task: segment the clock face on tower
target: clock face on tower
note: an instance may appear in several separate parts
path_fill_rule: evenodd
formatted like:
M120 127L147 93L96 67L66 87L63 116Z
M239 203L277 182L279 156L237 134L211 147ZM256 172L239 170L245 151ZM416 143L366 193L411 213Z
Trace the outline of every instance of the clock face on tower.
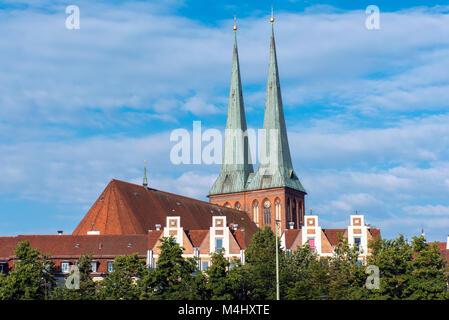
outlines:
M271 205L269 201L267 199L264 203L264 207L267 208L269 208Z

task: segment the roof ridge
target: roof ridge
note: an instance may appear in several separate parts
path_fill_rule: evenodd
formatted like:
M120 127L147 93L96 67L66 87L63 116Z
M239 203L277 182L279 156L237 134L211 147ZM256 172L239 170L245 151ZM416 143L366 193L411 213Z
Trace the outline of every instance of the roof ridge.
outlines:
M240 211L235 209L222 206L215 204L202 200L184 196L170 192L157 189L153 188L144 189L147 191L155 191L160 192L164 194L170 195L189 200L192 200L207 204L211 206L217 207L221 209L224 208L227 210L231 210L234 212L238 213L242 213L245 211ZM128 184L137 187L143 188L145 187L139 185L124 181L115 179L111 180L111 181Z

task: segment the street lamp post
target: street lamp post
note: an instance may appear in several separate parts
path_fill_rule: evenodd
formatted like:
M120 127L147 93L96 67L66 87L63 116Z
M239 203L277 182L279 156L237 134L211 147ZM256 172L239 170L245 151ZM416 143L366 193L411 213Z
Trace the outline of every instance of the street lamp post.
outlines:
M280 220L275 220L276 228L275 227L276 235L276 299L279 300L280 300L279 280L279 261L278 242L278 230L280 222Z

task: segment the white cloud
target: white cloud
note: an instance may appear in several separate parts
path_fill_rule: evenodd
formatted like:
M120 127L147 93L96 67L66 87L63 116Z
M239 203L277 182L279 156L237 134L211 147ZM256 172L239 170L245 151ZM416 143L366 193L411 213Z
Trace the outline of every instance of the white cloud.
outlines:
M428 216L448 216L449 218L449 206L437 205L427 205L423 206L408 206L404 208L405 212L411 215Z
M209 103L208 103L201 97L197 95L196 96L190 97L188 98L182 107L182 110L188 111L195 115L199 116L203 115L212 114L223 113L223 110L222 110L213 104Z

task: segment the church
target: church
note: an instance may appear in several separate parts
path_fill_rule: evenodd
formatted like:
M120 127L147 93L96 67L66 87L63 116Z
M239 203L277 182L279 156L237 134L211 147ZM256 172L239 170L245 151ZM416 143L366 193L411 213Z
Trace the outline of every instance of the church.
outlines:
M224 249L225 257L231 262L239 260L245 264L245 251L258 229L269 227L280 237L280 243L284 250L291 251L306 244L321 256L331 256L340 236L347 237L349 244L359 247L359 261L364 264L369 253L368 246L369 239L380 237L380 230L367 224L363 215L350 215L348 227L340 229L322 229L317 215L305 214L305 197L307 193L293 167L289 146L284 115L274 33L274 18L271 16L271 30L265 110L263 128L267 133L261 148L266 155L255 170L251 163L237 45L237 26L234 25L234 41L228 110L221 170L208 194L209 202L202 201L151 188L145 172L142 186L118 180L111 180L71 235L66 235L61 231L54 235L21 235L13 237L0 237L0 272L7 272L13 269L15 260L14 249L19 242L27 240L32 246L51 256L56 268L56 276L63 280L82 254L93 254L92 277L100 281L107 273L112 271L114 258L120 255L135 253L145 260L148 268L154 268L157 263L161 238L171 236L184 248L184 257L197 257L199 270L205 270L210 264L210 253Z

